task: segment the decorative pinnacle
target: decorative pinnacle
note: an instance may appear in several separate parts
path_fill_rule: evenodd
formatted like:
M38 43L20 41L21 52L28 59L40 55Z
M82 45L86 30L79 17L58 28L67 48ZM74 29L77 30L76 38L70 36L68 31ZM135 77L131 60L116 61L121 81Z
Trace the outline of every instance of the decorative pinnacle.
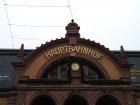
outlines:
M127 59L123 46L121 46L120 49L120 59L122 64L127 64L127 62L128 64Z
M72 19L71 22L74 23L74 19Z
M70 23L66 26L66 32L67 30L66 37L68 37L72 35L76 37L79 37L80 36L79 32L80 28L77 23L74 22L74 19L72 19Z
M22 62L24 59L24 44L22 44L17 56L18 57L18 61Z

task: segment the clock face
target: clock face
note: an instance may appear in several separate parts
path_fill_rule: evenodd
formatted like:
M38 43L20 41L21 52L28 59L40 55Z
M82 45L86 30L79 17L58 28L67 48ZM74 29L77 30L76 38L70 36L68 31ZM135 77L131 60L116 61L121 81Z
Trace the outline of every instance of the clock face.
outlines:
M78 71L80 67L81 66L77 63L72 63L71 65L71 69L74 71Z

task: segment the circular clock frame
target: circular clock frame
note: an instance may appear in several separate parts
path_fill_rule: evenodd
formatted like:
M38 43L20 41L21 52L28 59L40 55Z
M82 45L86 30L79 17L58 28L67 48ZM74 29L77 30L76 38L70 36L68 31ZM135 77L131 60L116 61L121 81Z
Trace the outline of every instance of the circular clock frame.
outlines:
M81 66L77 63L72 63L71 66L71 70L74 71L78 71L80 67Z

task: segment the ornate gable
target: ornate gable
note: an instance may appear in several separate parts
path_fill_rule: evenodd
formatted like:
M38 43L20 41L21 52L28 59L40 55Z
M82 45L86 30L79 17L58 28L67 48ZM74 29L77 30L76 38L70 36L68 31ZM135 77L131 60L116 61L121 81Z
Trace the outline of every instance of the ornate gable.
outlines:
M67 33L66 34L65 38L58 39L47 42L44 44L43 44L31 53L27 58L23 60L23 59L18 62L14 63L16 74L14 83L17 83L18 80L27 79L35 79L40 77L41 73L43 73L45 69L46 68L54 62L59 60L60 59L68 57L73 57L88 60L86 61L91 62L99 68L104 75L105 75L106 79L113 80L118 80L122 78L126 78L126 73L128 78L129 77L129 73L130 66L122 66L122 65L118 59L113 54L109 49L104 47L104 45L102 45L93 41L87 40L89 39L80 38L79 30L80 28L77 23L73 22L75 21L73 19L72 22L67 25L66 28ZM21 51L22 53L23 48L22 46ZM125 73L124 71L125 69Z

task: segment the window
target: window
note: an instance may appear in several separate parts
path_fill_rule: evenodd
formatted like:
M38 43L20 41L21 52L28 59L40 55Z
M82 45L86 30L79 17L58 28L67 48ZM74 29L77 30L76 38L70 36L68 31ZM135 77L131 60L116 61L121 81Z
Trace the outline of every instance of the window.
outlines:
M94 81L100 79L105 79L105 76L104 75L98 67L96 67L96 65L89 61L85 59L77 57L65 57L67 58L63 58L56 61L51 64L45 69L43 74L41 78L44 78L48 80L55 81L68 81L70 82L72 73L75 73L72 71L71 64L75 63L79 64L80 67L79 67L78 71L75 71L79 73L79 79L81 79L83 83L84 82L87 81L85 82Z
M66 79L68 77L68 73L69 69L67 64L62 64L64 65L59 65L51 70L52 71L47 74L49 75L46 75L46 78L51 79Z
M94 80L98 79L98 74L96 73L96 69L90 68L89 66L85 65L83 65L83 72L84 78L90 80Z
M82 81L85 83L93 83L97 81L97 80L101 80L105 79L105 76L99 68L93 63L89 61L84 61L81 63L81 67L82 71L81 69L82 73Z
M43 75L42 78L45 78L49 80L64 80L62 81L70 79L69 78L69 66L66 62L66 64L62 64L54 65L50 67L45 70L46 71Z

